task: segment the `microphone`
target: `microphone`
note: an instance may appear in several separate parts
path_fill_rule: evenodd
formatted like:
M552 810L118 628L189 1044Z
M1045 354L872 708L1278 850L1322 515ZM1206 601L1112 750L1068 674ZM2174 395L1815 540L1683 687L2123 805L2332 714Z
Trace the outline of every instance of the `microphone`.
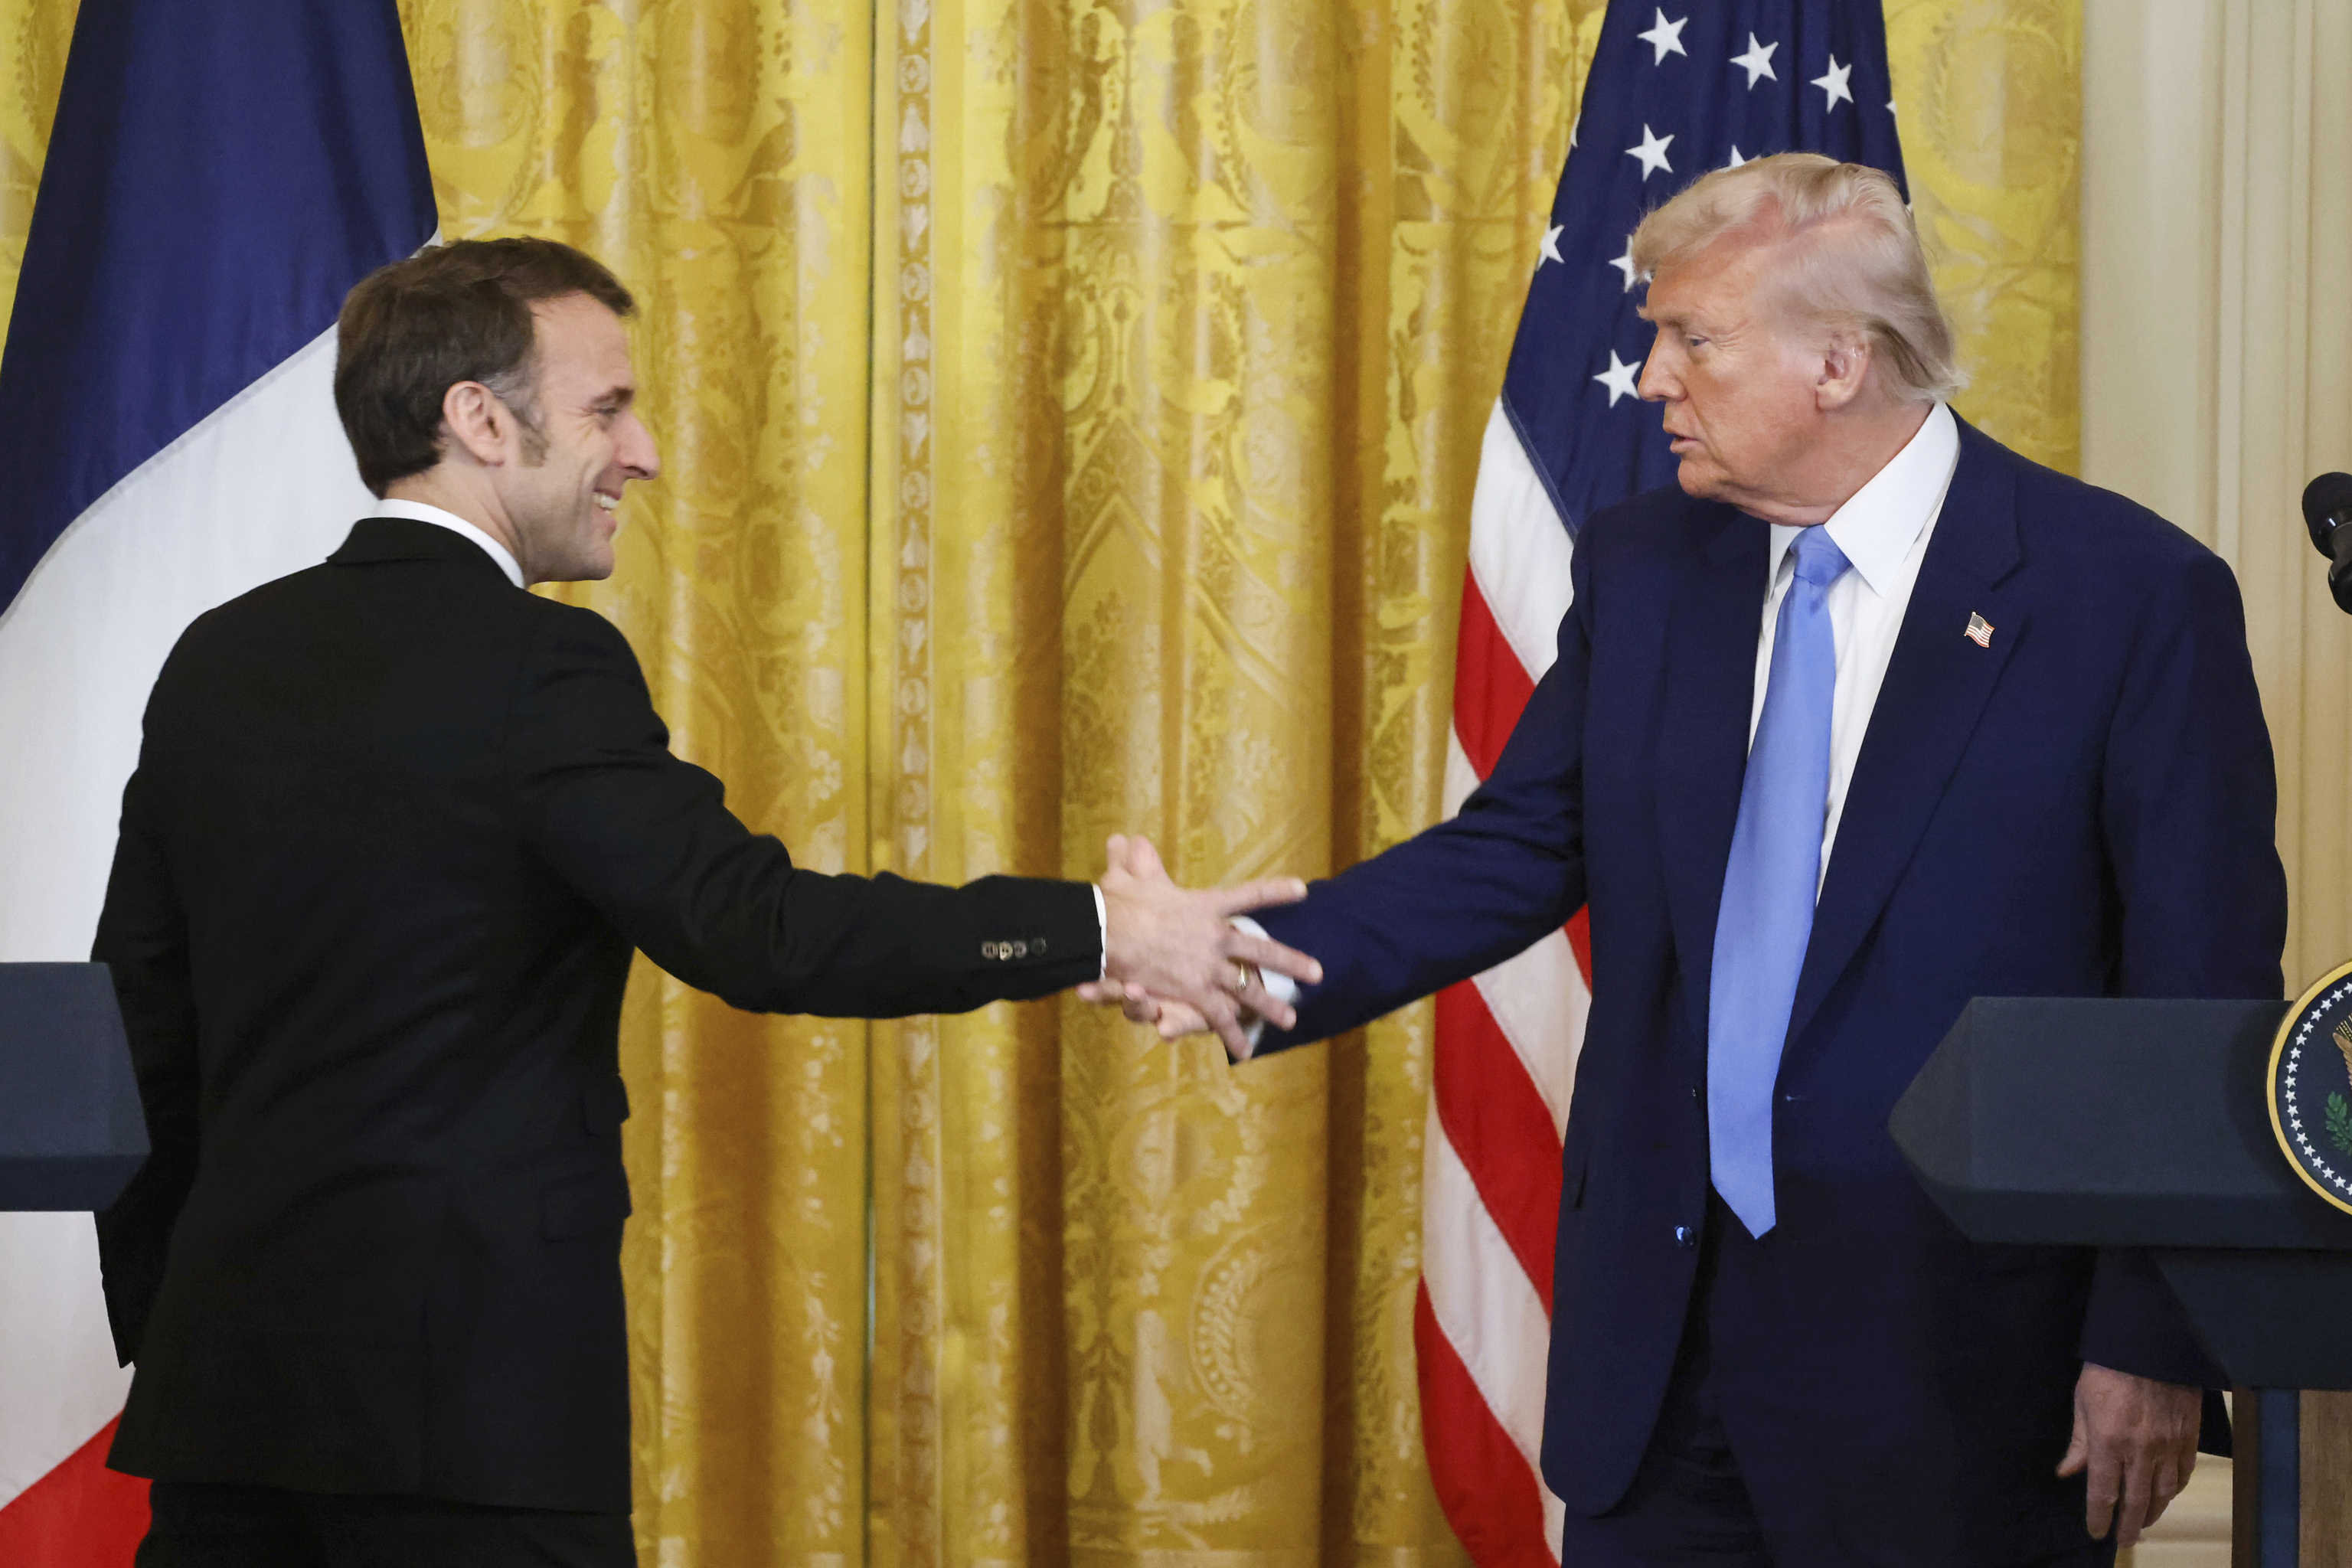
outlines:
M2314 548L2332 561L2327 578L2334 599L2340 610L2352 615L2352 474L2331 472L2314 478L2304 491L2302 505Z

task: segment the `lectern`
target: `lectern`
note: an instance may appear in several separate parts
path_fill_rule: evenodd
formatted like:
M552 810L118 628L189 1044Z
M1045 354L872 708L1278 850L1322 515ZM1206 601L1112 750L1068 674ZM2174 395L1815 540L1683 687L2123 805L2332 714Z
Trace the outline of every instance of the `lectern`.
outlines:
M110 973L99 963L0 963L0 1211L96 1211L110 1205L150 1152L131 1060Z
M2301 1390L2352 1390L2352 965L2296 1003L1979 998L1969 1005L1895 1109L1889 1128L1902 1154L1939 1206L1970 1239L1986 1243L2147 1247L2207 1347L2237 1385L2239 1556L2241 1568L2333 1568L2338 1557L2304 1550L2352 1489L2352 1473L2324 1479L2339 1495L2304 1487Z

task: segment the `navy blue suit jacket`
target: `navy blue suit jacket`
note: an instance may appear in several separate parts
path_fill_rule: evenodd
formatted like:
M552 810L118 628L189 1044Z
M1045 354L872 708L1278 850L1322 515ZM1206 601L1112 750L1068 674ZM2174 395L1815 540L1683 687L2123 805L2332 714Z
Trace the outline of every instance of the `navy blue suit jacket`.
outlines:
M2181 1383L2219 1380L2143 1255L1972 1246L1924 1197L1888 1138L1889 1110L1969 997L1986 995L2280 996L2285 885L2273 841L2276 784L2234 579L2224 563L2134 503L2038 467L1963 425L1959 460L1871 719L1827 869L1781 1064L1774 1132L1779 1227L1715 1285L1714 1378L1749 1483L1876 1558L1988 1564L2083 1544L2082 1483L2055 1481L2081 1361ZM1595 515L1580 536L1559 649L1491 777L1455 817L1257 918L1326 969L1273 1047L1334 1035L1493 965L1590 904L1593 994L1566 1137L1543 1465L1549 1484L1577 1511L1603 1512L1624 1496L1658 1415L1691 1301L1698 1251L1676 1239L1707 1215L1705 1048L1713 936L1745 764L1769 535L1765 522L1670 488ZM1973 612L1994 627L1989 648L1963 637Z

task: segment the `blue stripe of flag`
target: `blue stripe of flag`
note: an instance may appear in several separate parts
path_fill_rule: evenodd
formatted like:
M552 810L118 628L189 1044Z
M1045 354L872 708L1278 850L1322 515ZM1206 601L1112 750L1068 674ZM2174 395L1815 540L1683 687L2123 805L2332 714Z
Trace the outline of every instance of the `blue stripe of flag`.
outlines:
M370 269L417 249L437 226L429 172L394 0L82 0L0 368L0 422L20 460L12 505L0 514L0 610L68 526L114 484L332 324L345 292Z
M1878 167L1904 183L1880 0L1611 0L1583 95L1580 117L1506 375L1502 404L1570 531L1596 510L1674 481L1676 468L1656 408L1640 403L1621 366L1639 371L1654 332L1634 312L1643 295L1622 263L1628 237L1641 219L1705 172L1767 153L1805 150Z

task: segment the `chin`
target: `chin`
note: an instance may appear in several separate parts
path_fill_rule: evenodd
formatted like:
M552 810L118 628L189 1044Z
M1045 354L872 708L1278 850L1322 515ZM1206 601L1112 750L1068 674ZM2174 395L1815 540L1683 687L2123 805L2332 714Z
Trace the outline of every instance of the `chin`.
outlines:
M618 520L607 514L599 523L597 532L583 542L583 552L577 580L602 581L610 577L615 569L616 562L615 540L618 532Z
M1720 475L1703 468L1692 459L1681 458L1677 472L1677 482L1685 492L1695 499L1710 500L1720 499L1724 488Z
M560 569L533 581L558 582L586 582L605 580L613 574L615 567L615 554L608 546L601 550L591 551L562 563Z

